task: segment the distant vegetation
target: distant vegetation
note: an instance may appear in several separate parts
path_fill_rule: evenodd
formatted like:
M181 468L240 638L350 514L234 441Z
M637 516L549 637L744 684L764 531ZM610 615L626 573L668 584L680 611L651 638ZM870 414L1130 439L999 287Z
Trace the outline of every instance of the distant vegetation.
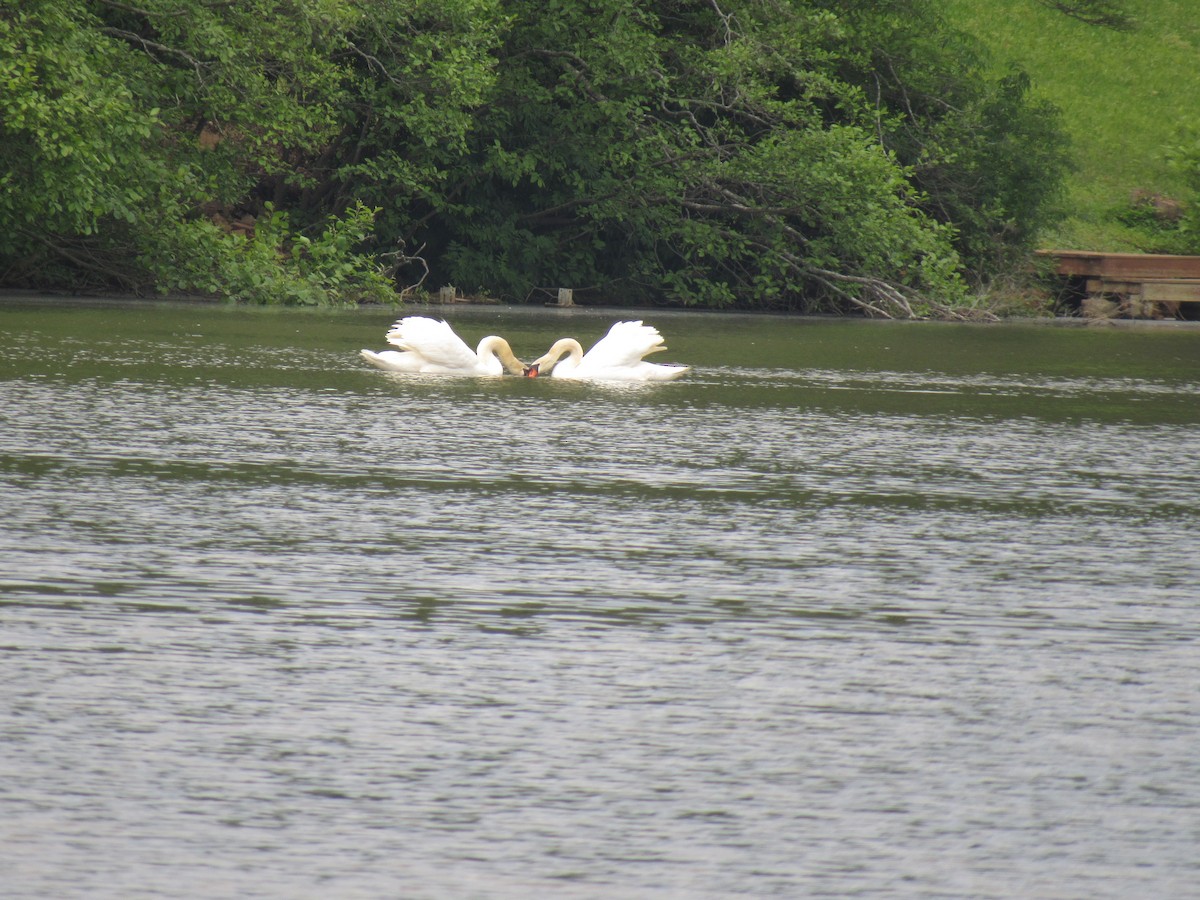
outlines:
M1041 236L1040 244L1062 248L1200 253L1200 64L1200 9L1194 0L1124 0L1102 4L1114 16L1109 27L1097 27L1063 14L1051 0L946 0L945 9L949 19L987 44L998 72L1014 61L1031 74L1034 94L1061 109L1065 126L1071 137L1076 168L1068 177L1064 219Z
M1180 2L999 0L994 4L924 0L545 0L27 0L0 10L0 286L197 292L271 304L382 301L446 283L523 302L549 287L572 286L581 300L784 309L855 309L883 315L970 315L980 286L1017 267L1038 241L1105 241L1148 233L1183 247L1195 234L1192 195L1200 192L1200 141L1165 124L1166 109L1196 96L1195 31ZM1141 94L1160 66L1162 101ZM1081 167L1068 183L1068 131ZM1157 207L1178 204L1166 229Z

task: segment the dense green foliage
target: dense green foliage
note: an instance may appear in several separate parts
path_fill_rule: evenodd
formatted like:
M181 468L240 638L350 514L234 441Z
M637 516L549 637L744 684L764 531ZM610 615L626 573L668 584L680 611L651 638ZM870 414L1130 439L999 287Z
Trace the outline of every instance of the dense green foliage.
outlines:
M393 296L388 267L404 257L402 246L374 247L372 256L362 252L376 214L386 218L384 191L402 186L400 209L406 211L410 196L437 191L448 146L461 141L492 70L487 0L240 0L236 4L203 0L23 0L16 9L0 9L0 260L0 280L11 283L209 291L262 302L327 302L334 299L387 299Z
M594 286L609 299L645 300L664 292L681 303L793 306L798 298L905 311L913 294L953 303L963 296L962 270L983 279L1025 248L1056 195L1067 156L1050 107L1029 101L1023 77L986 78L974 45L948 35L928 5L911 3L658 3L654 14L619 1L561 5L557 15L516 15L503 48L495 102L483 113L455 216L445 221L452 274L463 284L496 286L516 296L557 283Z
M311 303L388 298L395 286L450 282L520 300L563 284L602 300L777 308L859 308L887 315L950 313L967 302L968 286L1012 264L1051 218L1068 155L1054 108L1030 96L1029 81L1019 70L993 75L977 44L948 29L929 0L544 0L243 0L26 0L0 10L0 283L200 291L265 302Z

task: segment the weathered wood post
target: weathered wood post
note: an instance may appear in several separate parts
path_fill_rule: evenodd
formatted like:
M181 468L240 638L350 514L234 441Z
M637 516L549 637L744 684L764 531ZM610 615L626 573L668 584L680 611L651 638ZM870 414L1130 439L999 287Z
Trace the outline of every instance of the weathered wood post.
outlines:
M452 303L456 301L456 288L453 286L442 286L439 291L439 302L444 304L448 303Z
M569 288L560 288L558 291L558 306L571 307L575 305L573 301L573 290Z

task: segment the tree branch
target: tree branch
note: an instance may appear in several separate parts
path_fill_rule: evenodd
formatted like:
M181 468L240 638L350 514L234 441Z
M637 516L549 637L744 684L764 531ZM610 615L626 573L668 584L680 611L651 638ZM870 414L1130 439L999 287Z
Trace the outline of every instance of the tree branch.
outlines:
M719 6L716 0L710 0L710 4L718 17L721 19L725 31L724 40L725 46L731 46L735 40L735 33L733 27L733 23L735 20L735 13L724 13Z
M66 247L52 240L44 234L37 233L32 236L53 252L81 269L106 276L131 289L136 287L136 280L129 273L114 269L92 258L86 258L70 250Z
M148 51L157 51L182 58L192 66L196 73L197 79L203 82L203 70L210 65L183 51L151 40L135 33L112 27L103 27L102 32L122 39L132 44L137 45Z

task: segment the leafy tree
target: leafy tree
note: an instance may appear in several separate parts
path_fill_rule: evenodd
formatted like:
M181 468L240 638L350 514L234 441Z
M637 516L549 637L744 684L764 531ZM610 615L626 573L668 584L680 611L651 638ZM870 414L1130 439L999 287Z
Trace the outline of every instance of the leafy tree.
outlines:
M83 9L63 3L28 1L18 9L0 13L0 161L0 257L14 268L22 258L38 260L50 251L82 266L104 272L106 264L89 251L88 240L99 233L105 220L133 224L155 185L163 179L163 160L147 151L161 135L160 110L139 101L123 79L106 77L121 66L122 50L94 28L79 27ZM70 236L71 242L55 243L58 235Z
M466 138L474 126L474 112L488 97L494 82L494 56L504 23L497 0L376 0L364 6L364 14L347 32L343 46L334 56L347 68L349 91L338 133L316 164L322 168L323 189L306 194L305 203L312 209L339 208L358 200L383 209L378 227L386 243L414 240L421 222L446 191L449 172L465 152Z
M413 195L429 192L441 176L432 147L452 143L470 117L455 103L474 101L490 67L486 41L447 41L444 28L459 27L486 9L487 0L244 0L234 3L189 0L25 0L17 10L0 12L0 220L8 225L0 239L0 275L11 282L68 281L78 286L166 287L254 297L254 285L270 285L270 297L322 302L343 295L346 283L329 277L336 264L311 265L318 248L337 248L362 279L360 295L386 296L379 266L356 249L369 242L382 201L365 162L385 148L391 187L402 185L405 193L387 208L407 208Z
M987 85L975 65L959 75L965 55L937 50L940 25L924 3L790 2L783 0L639 3L634 0L594 0L588 3L510 4L512 23L502 48L496 92L480 117L468 156L441 208L447 215L435 240L444 242L447 276L461 285L490 285L520 298L539 286L567 283L617 299L642 300L666 294L676 302L771 307L851 305L889 316L951 307L964 297L959 250L978 261L976 232L1003 239L997 220L1031 226L1037 212L1009 197L1023 150L1016 141L996 143L1007 114L1022 113L1038 133L1055 134L1046 111L1024 107L1023 84ZM957 196L957 171L975 170L967 196ZM988 163L1009 169L990 183L977 173ZM958 91L966 108L935 100L945 89ZM976 221L960 222L960 212L978 209ZM903 24L919 12L919 27Z
M841 18L852 29L861 52L846 59L841 76L859 86L873 106L879 139L911 172L912 185L922 196L922 207L937 220L955 228L955 245L971 277L979 283L1018 264L1040 231L1059 217L1065 175L1071 165L1068 139L1057 111L1047 102L1031 98L1029 76L1016 68L999 78L990 77L983 48L967 35L948 32L930 5L893 0L864 7L847 4Z

